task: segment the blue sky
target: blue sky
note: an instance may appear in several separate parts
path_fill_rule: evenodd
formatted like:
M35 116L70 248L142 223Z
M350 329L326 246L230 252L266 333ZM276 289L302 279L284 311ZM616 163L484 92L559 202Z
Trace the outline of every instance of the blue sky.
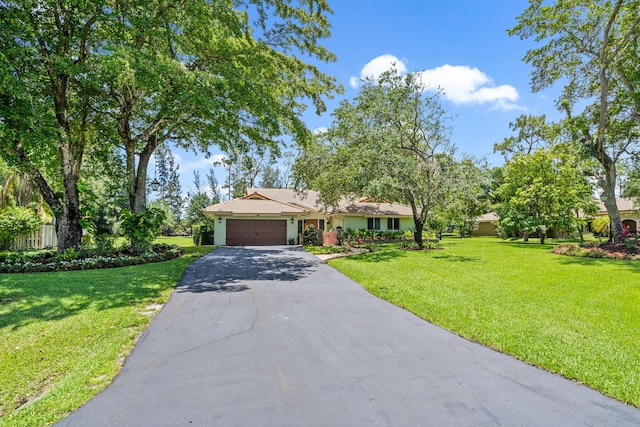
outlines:
M533 46L531 42L508 36L506 31L516 24L515 18L527 8L527 0L451 0L447 1L423 0L328 0L334 13L330 20L332 24L332 37L323 43L338 57L337 63L321 64L322 71L335 76L345 89L345 93L328 102L328 111L319 117L310 110L303 117L311 130L329 127L332 119L330 114L342 98L352 99L358 92L358 80L365 75L376 75L388 68L392 61L400 71L423 73L423 80L433 87L442 87L445 93L442 103L453 117L451 141L458 147L458 154L464 153L487 158L491 165L502 164L502 157L493 153L493 144L510 135L508 124L521 114L545 115L553 120L559 117L553 102L559 90L532 94L529 85L530 66L521 60L527 50ZM174 149L179 161L182 186L185 193L193 188L193 170L200 170L203 179L213 160ZM223 184L226 175L222 168L215 168L218 181ZM214 159L221 158L214 148Z

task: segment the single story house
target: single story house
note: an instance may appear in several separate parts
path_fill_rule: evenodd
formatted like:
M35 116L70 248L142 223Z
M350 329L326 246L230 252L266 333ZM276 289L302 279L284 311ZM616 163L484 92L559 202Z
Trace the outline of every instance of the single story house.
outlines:
M617 198L616 203L622 220L623 226L629 226L631 232L637 233L640 229L640 206L633 198ZM475 236L492 236L497 235L497 225L499 218L496 213L491 212L476 218L477 223L477 227L473 234ZM598 201L598 208L595 217L608 215L607 209L602 201ZM590 227L590 221L588 223Z
M499 234L497 225L499 220L499 218L497 214L493 212L490 212L476 218L477 226L474 230L472 234L474 236L496 236Z
M640 206L633 198L617 198L616 202L622 221L623 226L629 226L631 232L637 233L640 228ZM607 209L602 201L598 201L598 211L596 212L596 216L603 216L608 215Z
M364 199L353 201L346 200L334 209L328 210L321 207L318 202L318 193L311 190L299 191L291 189L249 188L245 196L207 207L202 210L204 214L215 218L216 229L214 235L214 243L219 246L262 245L282 245L294 242L299 244L299 237L303 230L311 225L316 229L326 231L342 229L365 229L402 231L415 228L410 206L394 203L377 203Z

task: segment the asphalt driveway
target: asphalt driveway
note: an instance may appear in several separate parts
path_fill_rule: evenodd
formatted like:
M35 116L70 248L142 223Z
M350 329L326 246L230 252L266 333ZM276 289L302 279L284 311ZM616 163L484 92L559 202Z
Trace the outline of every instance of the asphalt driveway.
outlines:
M640 410L607 398L595 391L460 338L367 293L360 286L298 247L259 247L250 248L220 248L191 264L166 306L151 323L112 384L91 401L58 424L62 426L420 426L640 426Z

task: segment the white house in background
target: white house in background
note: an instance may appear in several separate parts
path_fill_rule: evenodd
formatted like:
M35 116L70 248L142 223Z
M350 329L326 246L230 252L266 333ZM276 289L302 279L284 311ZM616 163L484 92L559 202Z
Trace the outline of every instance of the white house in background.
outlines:
M350 229L365 229L385 231L402 231L415 228L410 206L394 203L377 203L364 199L353 202L345 202L332 211L321 208L318 202L318 193L312 190L298 191L291 189L265 189L249 188L245 196L203 208L203 214L215 217L216 226L214 236L214 244L219 245L237 246L242 245L282 245L293 242L298 243L300 233L310 225L319 230Z

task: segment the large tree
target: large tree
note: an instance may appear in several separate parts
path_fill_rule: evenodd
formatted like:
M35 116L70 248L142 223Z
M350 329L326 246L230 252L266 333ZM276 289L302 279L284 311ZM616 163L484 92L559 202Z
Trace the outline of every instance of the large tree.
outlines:
M591 197L592 190L580 166L580 160L567 144L558 144L551 148L539 149L530 154L518 153L503 166L504 180L498 191L500 201L495 207L500 219L500 226L507 232L520 231L525 233L525 240L529 233L538 233L542 244L547 233L552 227L561 230L572 231L577 228L579 219L577 213L581 211L591 213L595 210Z
M534 91L542 90L560 81L564 82L564 89L558 106L567 112L568 120L564 121L586 153L598 160L602 170L595 175L602 190L602 199L611 217L613 238L617 241L622 241L622 225L615 198L616 176L616 162L624 155L637 150L638 130L640 123L640 28L640 3L635 0L565 0L542 4L543 0L530 0L528 8L517 18L518 24L508 32L523 38L533 38L541 45L528 51L524 59L533 65L531 84ZM583 110L572 115L571 111L579 108Z
M1 153L12 164L29 173L57 218L59 251L79 246L81 237L79 181L86 149L93 145L120 145L125 153L130 207L135 211L143 211L146 203L146 184L149 159L158 145L169 139L186 148L206 152L213 143L224 149L271 144L277 135L290 134L296 142L305 143L311 135L300 118L309 99L319 112L324 109L323 97L338 89L333 78L320 72L314 62L335 60L333 55L319 43L330 34L327 15L331 12L325 0L306 0L295 3L285 0L214 1L196 0L146 2L135 0L100 1L96 0L26 0L21 2L0 2L0 133Z
M138 0L116 2L117 20L111 22L108 52L102 69L111 101L109 105L117 124L117 135L126 151L131 209L142 212L146 201L145 183L147 166L151 155L159 144L171 139L181 147L207 153L211 144L217 144L224 152L246 152L252 145L278 147L273 141L280 135L289 134L297 143L305 143L310 135L301 118L305 100L311 100L319 113L325 109L322 97L337 89L333 78L322 73L308 60L333 61L335 57L318 42L330 35L327 15L331 12L325 0L308 0L296 2L281 0L217 1L198 0L145 3L145 8L136 7Z
M415 225L415 241L422 247L422 233L424 225L430 212L445 201L449 185L448 181L452 176L453 148L448 139L448 117L439 100L439 94L427 95L419 74L399 75L394 69L382 74L378 80L366 79L359 93L352 102L344 101L334 113L334 121L328 132L320 134L315 145L306 149L296 161L294 168L297 179L311 189L319 190L321 199L326 205L335 205L345 196L365 196L378 201L405 203L411 206Z
M86 147L91 144L90 124L97 85L95 79L96 69L92 53L98 38L99 25L110 13L98 2L64 2L27 0L20 2L0 2L0 136L1 152L6 160L31 176L43 197L57 219L58 247L60 251L79 246L82 233L80 222L80 197L77 186Z

